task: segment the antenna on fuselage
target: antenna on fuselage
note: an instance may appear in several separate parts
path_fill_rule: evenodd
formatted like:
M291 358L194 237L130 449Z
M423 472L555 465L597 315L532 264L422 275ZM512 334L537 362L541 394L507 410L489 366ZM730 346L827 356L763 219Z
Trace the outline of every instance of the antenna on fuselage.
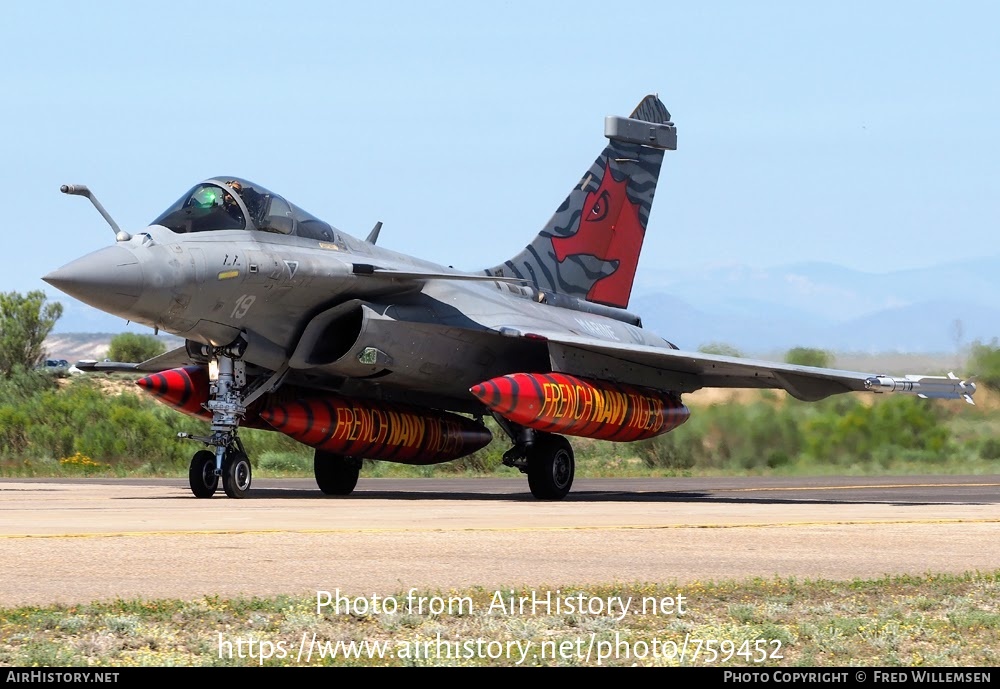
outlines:
M383 224L381 221L378 221L367 237L365 241L371 244L376 244L378 238Z

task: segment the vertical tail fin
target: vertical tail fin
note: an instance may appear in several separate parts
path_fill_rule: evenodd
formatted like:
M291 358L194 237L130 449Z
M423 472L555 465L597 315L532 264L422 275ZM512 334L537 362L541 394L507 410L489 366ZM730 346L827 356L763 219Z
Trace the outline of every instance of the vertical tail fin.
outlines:
M624 309L628 304L664 151L676 149L676 130L664 105L655 95L649 95L638 105L629 118L606 117L605 134L610 142L539 234L521 253L503 264L488 270L489 275L523 277L540 290L554 292Z

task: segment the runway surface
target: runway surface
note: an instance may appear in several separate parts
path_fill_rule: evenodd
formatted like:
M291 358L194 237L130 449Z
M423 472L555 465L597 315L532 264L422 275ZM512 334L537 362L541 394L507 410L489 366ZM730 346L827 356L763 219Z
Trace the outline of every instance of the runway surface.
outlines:
M472 586L553 588L630 581L673 583L753 577L849 579L936 572L953 573L1000 570L1000 476L931 476L925 477L773 479L747 478L579 480L564 502L536 502L521 479L363 479L349 498L324 497L309 480L256 480L248 499L195 499L183 480L0 480L0 605L75 603L112 599L294 594L315 596L318 589L355 596L392 595L416 587L435 592Z

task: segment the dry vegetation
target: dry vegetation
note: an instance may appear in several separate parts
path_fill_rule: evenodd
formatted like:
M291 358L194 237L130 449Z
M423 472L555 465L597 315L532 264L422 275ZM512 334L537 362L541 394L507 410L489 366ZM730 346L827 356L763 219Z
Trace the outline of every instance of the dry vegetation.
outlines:
M398 604L394 613L372 607L335 610L331 605L317 612L316 597L260 599L140 600L85 605L0 609L0 666L155 666L356 665L622 666L809 667L996 667L1000 661L1000 572L952 576L895 577L869 581L801 581L792 579L698 582L687 585L635 584L577 587L570 585L548 588L414 592L417 599L442 601L438 614L418 613L407 608L408 591L388 595ZM556 595L582 596L588 601L613 597L632 598L629 615L497 608L497 598ZM641 612L642 602L672 600L673 606ZM675 603L683 598L683 615ZM449 611L444 602L457 602Z

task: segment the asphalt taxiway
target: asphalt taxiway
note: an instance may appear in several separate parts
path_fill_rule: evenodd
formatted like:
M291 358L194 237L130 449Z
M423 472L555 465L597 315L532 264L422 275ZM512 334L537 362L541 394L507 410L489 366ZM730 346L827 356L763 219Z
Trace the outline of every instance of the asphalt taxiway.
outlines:
M633 581L666 583L774 576L837 580L935 572L955 573L1000 570L1000 475L863 478L755 478L578 480L567 500L543 503L530 497L525 481L516 479L363 479L349 498L324 497L308 479L257 480L245 500L193 498L183 479L0 480L0 605L46 604L143 597L192 599L207 596L265 596L339 590L352 596L391 595L414 587L435 592L466 587L552 587Z

